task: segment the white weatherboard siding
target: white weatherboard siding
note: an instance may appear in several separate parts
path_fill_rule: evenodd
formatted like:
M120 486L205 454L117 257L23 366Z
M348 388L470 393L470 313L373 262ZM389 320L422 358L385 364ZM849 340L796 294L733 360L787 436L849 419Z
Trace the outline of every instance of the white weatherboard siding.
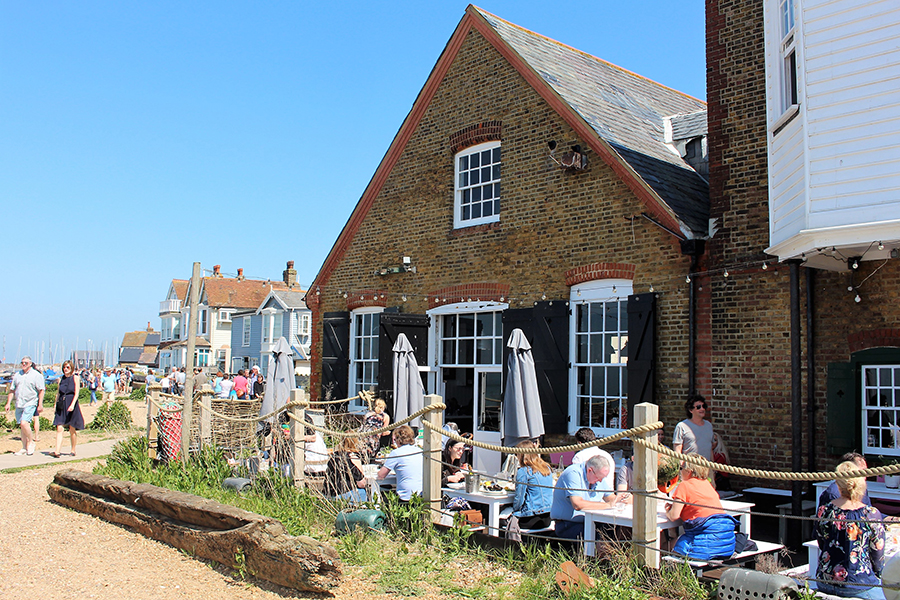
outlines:
M769 134L770 243L782 259L818 247L887 239L894 227L887 222L900 220L900 41L900 3L895 0L796 0L799 42L798 47L800 114L776 135ZM768 113L770 126L780 115L777 15L777 2L769 0L766 6ZM892 238L900 238L899 230Z
M807 211L806 182L805 178L803 121L799 116L786 125L770 143L769 159L770 195L770 230L772 239L786 239L806 228Z

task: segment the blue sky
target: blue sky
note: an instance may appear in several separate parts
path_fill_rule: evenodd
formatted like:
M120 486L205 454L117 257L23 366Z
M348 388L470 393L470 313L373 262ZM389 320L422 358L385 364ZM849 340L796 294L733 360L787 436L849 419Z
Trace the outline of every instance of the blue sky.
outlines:
M247 277L280 279L287 260L294 260L303 287L311 282L393 138L468 4L463 1L227 2L62 2L1 0L0 5L0 189L4 228L0 251L6 265L6 284L0 298L0 328L7 362L44 344L56 348L112 346L125 332L151 325L159 330L158 307L173 277L189 279L194 260L206 270L219 263L226 274L242 267ZM485 0L477 5L496 15L699 98L705 98L704 3L663 0L568 2Z

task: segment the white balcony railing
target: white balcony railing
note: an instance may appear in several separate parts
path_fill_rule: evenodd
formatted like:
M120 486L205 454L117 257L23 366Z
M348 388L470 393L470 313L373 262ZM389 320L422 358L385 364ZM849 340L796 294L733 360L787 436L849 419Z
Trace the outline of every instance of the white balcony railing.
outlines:
M162 315L166 314L180 311L181 307L181 301L177 299L173 299L171 300L165 300L161 302L159 308L159 314Z

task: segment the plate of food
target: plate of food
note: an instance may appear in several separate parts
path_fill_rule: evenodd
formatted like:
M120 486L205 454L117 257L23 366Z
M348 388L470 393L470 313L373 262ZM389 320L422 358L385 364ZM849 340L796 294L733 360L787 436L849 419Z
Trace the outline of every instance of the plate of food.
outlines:
M481 492L487 495L505 495L508 491L500 483L492 481L488 481L482 485Z
M464 489L465 485L464 481L460 482L448 482L446 486L450 489L459 490Z

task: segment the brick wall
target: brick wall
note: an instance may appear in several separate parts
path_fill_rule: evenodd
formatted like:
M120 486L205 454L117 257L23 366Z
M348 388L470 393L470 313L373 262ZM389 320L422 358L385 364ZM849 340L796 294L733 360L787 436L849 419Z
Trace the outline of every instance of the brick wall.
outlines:
M714 424L725 436L735 465L771 469L789 469L791 462L790 296L788 266L771 262L767 270L761 268L768 242L767 147L762 3L749 0L707 0L707 67L711 216L720 218L719 233L708 243L708 253L699 269L707 274L698 279L703 289L698 292L698 390L710 398ZM855 293L847 292L851 274L816 270L814 289L815 382L817 469L832 468L835 458L825 455L825 406L827 363L848 361L855 344L890 345L898 340L884 332L900 328L900 261L890 260L876 272L882 262L865 262L853 278L854 286L871 274L861 290L862 302L854 302ZM806 310L805 276L801 267L801 320L803 380L803 464L807 465Z
M687 289L683 281L689 265L674 237L643 219L630 219L647 209L596 154L589 154L589 167L580 173L561 170L548 156L547 140L557 140L564 146L581 142L572 130L476 31L470 33L420 122L350 245L318 296L317 312L348 310L347 300L337 292L349 289L376 289L385 293L387 306L400 306L402 312L422 314L433 304L433 295L447 289L467 295L472 284L482 284L485 293L501 294L512 308L528 307L545 296L548 300L569 299L566 273L576 268L601 264L628 265L635 292L647 292L651 284L659 295L659 347L657 387L664 408L682 403L687 384ZM501 222L488 226L453 230L453 135L486 121L502 125L502 175ZM408 255L418 272L375 276L377 266ZM316 331L314 357L321 354L321 332Z

